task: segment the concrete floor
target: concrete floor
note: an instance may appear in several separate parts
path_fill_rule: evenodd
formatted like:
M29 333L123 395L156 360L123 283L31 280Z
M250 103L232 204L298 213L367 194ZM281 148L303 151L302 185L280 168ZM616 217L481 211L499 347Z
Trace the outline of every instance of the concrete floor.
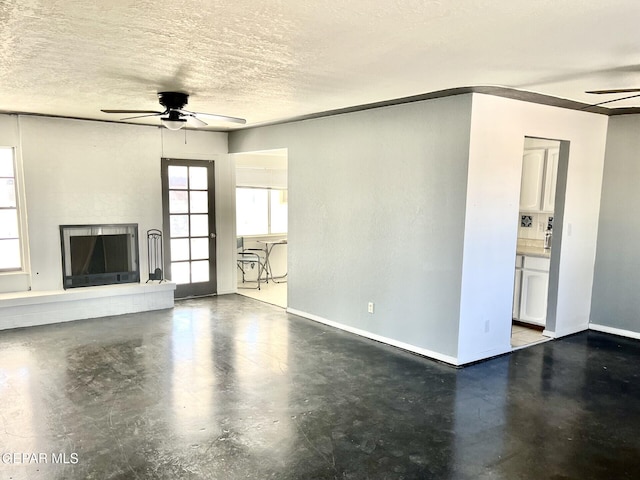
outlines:
M548 342L460 370L284 313L282 309L240 296L231 296L183 301L171 310L0 332L0 479L9 479L330 479L640 479L640 342L592 332Z

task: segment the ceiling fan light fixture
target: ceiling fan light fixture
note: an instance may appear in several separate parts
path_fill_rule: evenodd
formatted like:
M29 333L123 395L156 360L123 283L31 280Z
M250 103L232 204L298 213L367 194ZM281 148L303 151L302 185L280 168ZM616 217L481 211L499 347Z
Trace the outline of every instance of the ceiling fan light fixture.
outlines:
M167 128L174 131L179 130L185 126L186 124L186 119L180 118L176 119L167 117L168 118L161 118L163 125Z

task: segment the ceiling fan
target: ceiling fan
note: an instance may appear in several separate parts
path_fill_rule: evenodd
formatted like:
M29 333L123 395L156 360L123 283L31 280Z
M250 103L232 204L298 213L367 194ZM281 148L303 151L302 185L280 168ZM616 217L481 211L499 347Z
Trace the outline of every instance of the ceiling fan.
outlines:
M102 109L101 112L112 114L140 114L130 117L123 118L120 120L128 120L147 117L160 116L163 125L171 130L178 130L184 127L189 119L195 127L207 126L208 124L196 116L207 116L219 121L231 122L241 124L245 124L247 120L240 118L222 115L187 111L182 108L188 103L189 94L178 92L158 92L159 102L166 109L162 111L138 110L108 109Z
M619 98L609 100L593 104L586 108L602 105L610 103L629 99L633 98L640 97L640 93L640 88L625 88L621 89L613 89L597 90L587 91L584 93L591 94L599 94L597 95L606 94L616 94L635 93L632 95L630 95Z

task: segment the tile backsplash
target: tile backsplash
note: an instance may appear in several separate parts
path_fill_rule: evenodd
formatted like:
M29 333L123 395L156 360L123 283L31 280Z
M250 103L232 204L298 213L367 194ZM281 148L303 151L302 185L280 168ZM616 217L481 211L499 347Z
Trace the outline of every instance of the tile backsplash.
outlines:
M544 240L545 232L550 224L553 229L553 214L543 213L520 212L519 219L518 238L529 239Z

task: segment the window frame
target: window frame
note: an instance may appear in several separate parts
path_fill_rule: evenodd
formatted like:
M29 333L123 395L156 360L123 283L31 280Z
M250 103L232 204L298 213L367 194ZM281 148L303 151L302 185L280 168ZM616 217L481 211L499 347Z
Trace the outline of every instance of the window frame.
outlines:
M12 146L0 145L0 150L9 150L11 153L13 176L9 177L2 176L1 179L12 179L14 187L14 197L15 207L6 207L0 206L0 210L15 210L17 222L17 238L12 237L0 238L0 240L17 240L19 249L19 266L11 268L0 268L0 274L5 274L22 273L26 271L25 240L23 225L23 215L21 201L21 193L19 171L19 167L16 148Z
M288 235L288 218L287 221L287 227L285 232L272 232L272 219L271 196L272 191L284 192L288 192L288 188L251 186L240 185L236 185L235 193L236 199L236 205L237 203L237 194L239 189L248 190L262 190L267 191L267 233L251 233L241 234L238 232L237 211L237 206L236 209L236 235L244 237L253 237L276 236ZM287 210L288 208L288 199L287 201Z

